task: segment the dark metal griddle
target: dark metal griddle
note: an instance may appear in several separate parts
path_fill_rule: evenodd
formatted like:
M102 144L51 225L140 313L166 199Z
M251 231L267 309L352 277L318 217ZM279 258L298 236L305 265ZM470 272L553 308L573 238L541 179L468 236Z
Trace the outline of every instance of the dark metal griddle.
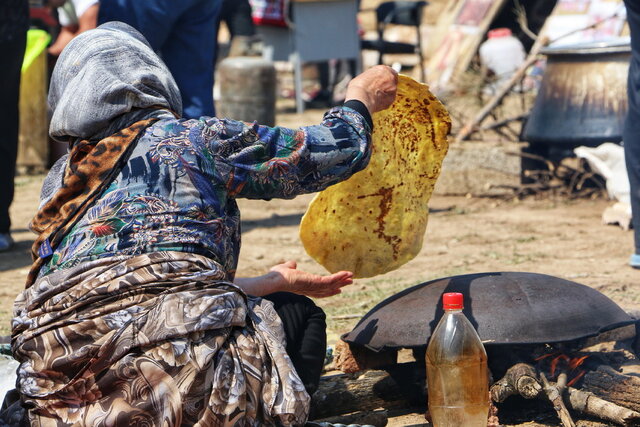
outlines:
M342 337L346 342L363 346L375 351L399 348L414 348L425 346L432 332L443 313L441 295L446 292L460 292L464 294L464 312L478 332L485 345L500 344L538 344L568 341L596 335L607 330L633 323L633 319L609 298L594 289L574 282L543 274L515 272L493 272L456 276L426 282L407 289L383 301L366 314L352 331Z

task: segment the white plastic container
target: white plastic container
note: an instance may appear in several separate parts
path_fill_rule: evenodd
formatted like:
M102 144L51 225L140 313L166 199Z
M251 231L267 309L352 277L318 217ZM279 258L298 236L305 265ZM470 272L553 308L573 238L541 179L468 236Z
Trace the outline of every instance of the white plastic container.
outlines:
M522 44L511 32L508 28L497 28L488 32L488 39L480 45L479 52L481 63L495 74L498 81L504 81L510 78L520 65L522 65L525 59L525 52Z

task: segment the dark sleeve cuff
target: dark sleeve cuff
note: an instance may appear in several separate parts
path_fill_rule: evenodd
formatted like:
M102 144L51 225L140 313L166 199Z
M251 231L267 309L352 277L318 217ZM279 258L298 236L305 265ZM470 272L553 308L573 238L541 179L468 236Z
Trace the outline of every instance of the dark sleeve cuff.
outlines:
M366 106L361 101L357 100L348 100L342 105L352 109L361 114L369 126L372 131L373 129L373 124L371 115Z

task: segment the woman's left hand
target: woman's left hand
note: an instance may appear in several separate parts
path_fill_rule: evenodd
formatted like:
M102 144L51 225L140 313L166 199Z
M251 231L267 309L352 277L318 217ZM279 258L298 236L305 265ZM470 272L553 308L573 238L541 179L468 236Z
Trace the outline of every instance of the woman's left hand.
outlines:
M281 282L281 291L290 292L315 298L322 298L332 296L341 293L342 287L353 283L353 273L348 271L341 271L330 275L322 276L299 270L295 261L288 261L270 268L270 273L280 276L275 279Z

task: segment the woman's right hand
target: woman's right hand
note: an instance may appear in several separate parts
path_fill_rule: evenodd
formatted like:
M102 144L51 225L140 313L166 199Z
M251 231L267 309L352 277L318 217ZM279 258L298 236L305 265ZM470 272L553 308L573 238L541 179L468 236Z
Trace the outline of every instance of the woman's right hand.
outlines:
M322 298L332 296L340 293L342 287L353 283L353 273L346 271L342 271L332 274L323 276L310 273L297 269L297 265L295 261L287 261L271 268L270 273L276 275L276 281L280 283L280 287L278 291L290 292L315 298Z
M371 114L386 109L392 104L395 99L397 88L398 76L397 72L390 67L385 65L378 65L368 69L350 81L347 88L345 101L352 100L357 100L363 102Z
M297 269L297 265L295 261L287 261L271 268L267 274L258 277L242 278L235 277L234 283L242 289L245 293L255 296L262 296L277 292L289 292L316 298L322 298L332 296L340 293L342 287L353 283L353 273L347 271L343 271L328 275L323 276L310 273Z

